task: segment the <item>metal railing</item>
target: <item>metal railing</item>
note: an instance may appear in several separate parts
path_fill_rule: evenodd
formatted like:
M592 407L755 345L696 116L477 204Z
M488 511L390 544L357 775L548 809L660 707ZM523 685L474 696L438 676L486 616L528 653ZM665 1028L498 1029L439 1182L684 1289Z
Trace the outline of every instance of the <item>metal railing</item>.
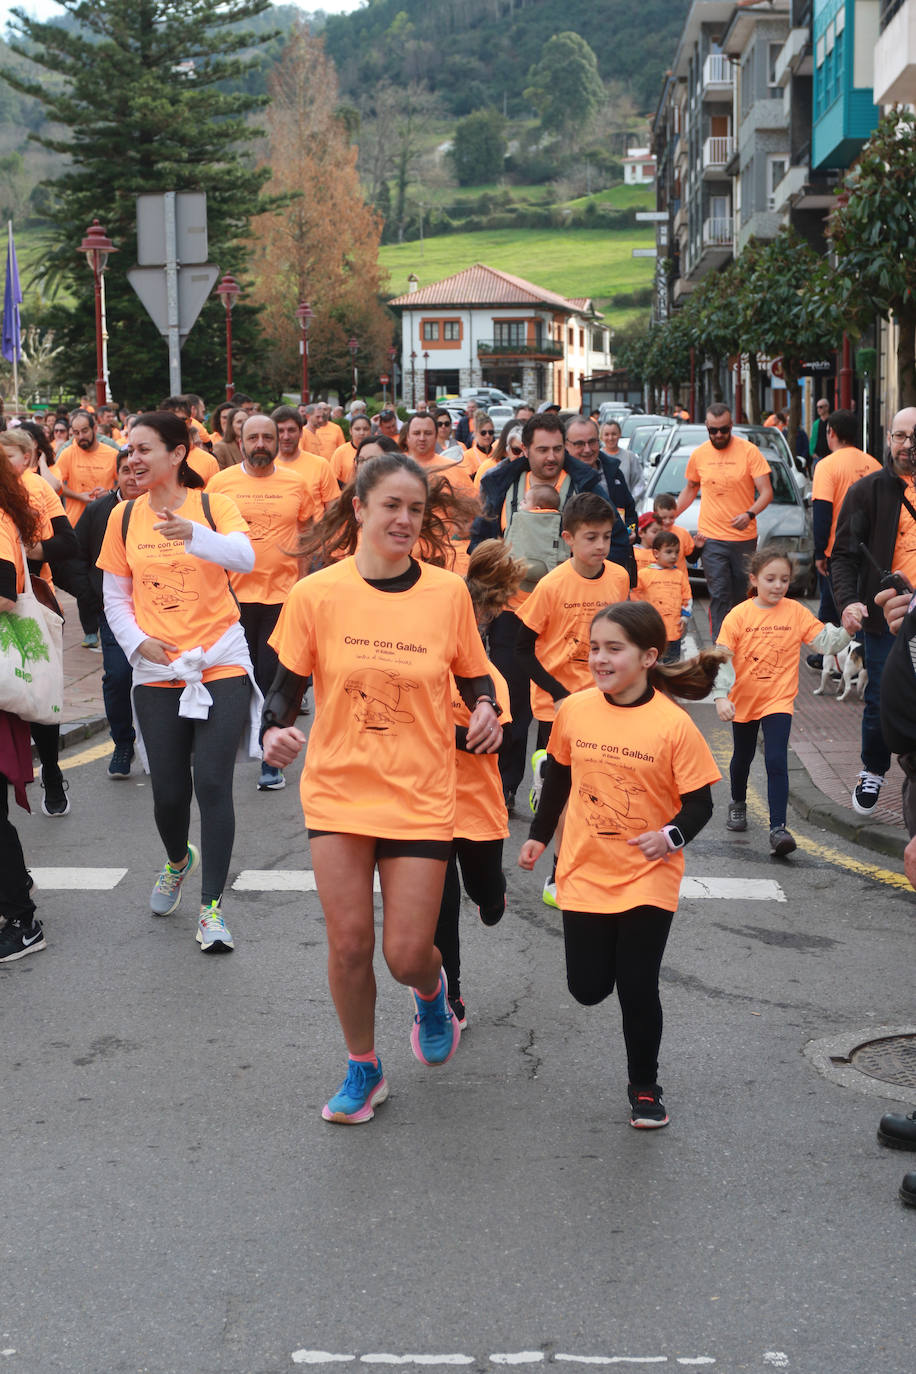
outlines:
M703 168L726 166L734 151L734 139L730 136L711 136L704 141L703 148Z
M881 0L879 23L879 32L883 32L904 4L904 0Z
M724 54L709 54L706 58L703 65L702 82L704 88L713 85L733 85L733 76L732 65Z
M536 344L520 343L512 343L490 340L477 340L477 352L479 356L493 355L506 356L562 357L564 353L562 344L548 339Z
M731 247L733 239L733 217L712 217L705 220L703 226L703 247Z

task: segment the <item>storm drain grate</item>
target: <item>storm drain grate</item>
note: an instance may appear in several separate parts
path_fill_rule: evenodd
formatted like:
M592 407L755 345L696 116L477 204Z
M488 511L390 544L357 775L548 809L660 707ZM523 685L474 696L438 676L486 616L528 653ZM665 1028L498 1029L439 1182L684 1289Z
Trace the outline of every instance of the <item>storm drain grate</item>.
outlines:
M858 1071L870 1077L901 1087L916 1088L916 1034L907 1034L864 1043L850 1052L848 1059L849 1064Z

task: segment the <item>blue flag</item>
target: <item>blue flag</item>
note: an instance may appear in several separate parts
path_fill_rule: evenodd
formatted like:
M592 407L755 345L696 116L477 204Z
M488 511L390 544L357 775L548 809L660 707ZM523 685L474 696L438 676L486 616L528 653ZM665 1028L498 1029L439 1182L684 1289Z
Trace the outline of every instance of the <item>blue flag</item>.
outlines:
M20 361L22 356L20 333L19 307L23 299L20 283L11 223L10 221L4 297L2 331L2 345L0 351L5 359L11 362Z

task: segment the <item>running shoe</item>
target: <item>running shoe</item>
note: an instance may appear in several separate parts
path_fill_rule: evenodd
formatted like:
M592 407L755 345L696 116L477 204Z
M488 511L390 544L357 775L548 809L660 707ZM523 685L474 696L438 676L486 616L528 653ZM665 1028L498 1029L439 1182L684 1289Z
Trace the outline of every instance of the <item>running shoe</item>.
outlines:
M499 902L489 906L482 906L478 908L479 916L482 924L488 927L492 927L498 924L501 920L504 914L506 906L506 897L504 894Z
M668 1125L670 1119L663 1103L661 1086L656 1084L637 1088L632 1085L628 1085L628 1095L631 1108L630 1125L639 1129L657 1129Z
M858 782L852 793L852 807L860 815L871 815L878 801L881 788L884 782L883 776L864 770L858 776Z
M12 962L32 953L46 948L42 925L39 921L33 920L31 926L9 920L0 932L0 962Z
M412 1051L421 1063L428 1066L443 1064L450 1059L458 1045L461 1029L448 1002L448 988L445 970L441 969L438 992L433 999L427 1000L421 997L416 989L411 989L416 1009L410 1036Z
M542 902L549 907L555 909L559 909L559 905L557 897L557 887L556 882L548 879L544 884L542 891Z
M207 953L232 951L234 947L233 938L224 921L219 900L215 900L201 906L196 938L201 947L201 952Z
M118 780L129 778L134 752L132 745L117 745L114 750L108 766L108 777Z
M99 643L99 637L97 633L86 633L82 641L82 646L95 652L101 652L101 647Z
M730 801L728 808L726 822L726 829L735 832L742 832L747 830L747 811L746 804Z
M769 836L770 847L775 857L784 857L796 850L797 844L795 839L785 826L771 828Z
M275 790L282 790L286 785L286 779L281 769L263 763L258 783L258 791Z
M46 780L43 765L39 775L40 786L43 792L41 803L41 809L44 815L53 818L60 818L66 816L71 810L70 801L66 794L69 789L69 784L63 777L59 768L56 769L56 776L50 775Z
M533 783L529 791L529 804L532 814L536 813L543 785L544 772L546 767L547 755L546 749L541 749L534 752L531 759L533 778Z
M175 870L168 861L158 876L151 894L150 907L153 913L158 916L167 916L176 910L181 900L181 890L183 882L199 866L200 856L198 848L189 842L188 847L189 859L184 868Z
M467 1017L465 1003L461 997L449 995L448 1000L454 1016L457 1021L459 1027L463 1032L467 1027Z
M379 1059L376 1065L349 1060L347 1075L337 1091L322 1109L323 1120L340 1124L362 1124L372 1119L375 1107L385 1101L390 1093Z

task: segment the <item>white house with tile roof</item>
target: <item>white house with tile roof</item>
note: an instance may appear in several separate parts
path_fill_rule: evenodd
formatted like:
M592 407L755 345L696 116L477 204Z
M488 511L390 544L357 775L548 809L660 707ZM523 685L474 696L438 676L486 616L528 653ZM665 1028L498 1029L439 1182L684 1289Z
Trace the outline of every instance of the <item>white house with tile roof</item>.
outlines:
M409 291L388 303L402 315L402 394L407 405L444 395L457 395L463 388L491 385L536 406L547 400L566 408L580 408L580 377L611 369L610 332L589 298L567 298L521 278L479 263L458 273L422 288L412 273Z

